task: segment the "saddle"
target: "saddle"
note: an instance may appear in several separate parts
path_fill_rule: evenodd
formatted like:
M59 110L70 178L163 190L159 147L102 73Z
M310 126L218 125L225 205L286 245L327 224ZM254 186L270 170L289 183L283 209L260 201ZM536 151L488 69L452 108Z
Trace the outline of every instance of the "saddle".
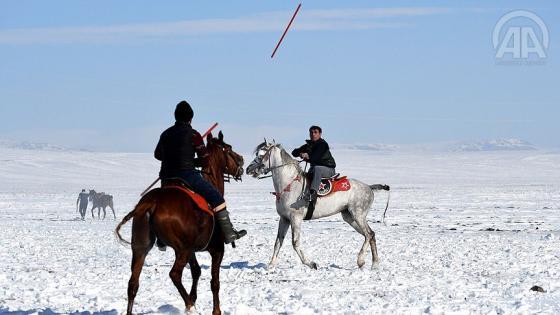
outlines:
M188 195L188 197L192 199L200 209L214 217L214 213L205 198L193 191L191 187L184 181L180 178L168 178L166 179L162 179L161 182L162 189L176 189L181 191Z
M317 192L317 197L324 197L338 191L348 191L351 187L350 183L346 176L340 177L340 173L336 173L334 176L330 177L322 178L319 188ZM303 219L307 221L311 219L313 215L315 208L315 204L317 200L309 203L307 211ZM312 172L305 174L308 183L311 183L313 176Z
M319 197L323 197L335 192L340 191L348 191L351 187L350 183L347 178L347 176L340 177L340 173L337 173L331 177L326 177L321 179L321 181L317 195ZM308 183L312 183L311 182L313 178L313 173L306 173L306 178Z

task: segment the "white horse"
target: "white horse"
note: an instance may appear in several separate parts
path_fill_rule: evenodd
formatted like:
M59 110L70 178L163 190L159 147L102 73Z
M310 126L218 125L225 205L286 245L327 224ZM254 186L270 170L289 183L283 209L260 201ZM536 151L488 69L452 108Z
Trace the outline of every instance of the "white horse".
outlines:
M285 151L280 144L268 143L266 140L255 149L256 157L247 168L247 174L257 177L271 172L276 196L276 208L280 217L277 236L272 257L268 267L273 269L277 262L279 252L289 227L292 229L292 244L294 249L303 263L313 269L317 269L317 264L306 257L300 246L301 223L308 210L306 203L299 199L302 192L305 179L304 173L298 162ZM383 185L369 185L354 179L349 179L351 188L347 191L339 191L317 199L311 219L317 219L341 213L343 219L357 231L364 236L365 240L358 255L357 264L359 268L364 266L368 243L372 252L372 268L376 267L379 261L376 243L375 234L367 222L367 215L374 198L374 190L389 190L389 186Z

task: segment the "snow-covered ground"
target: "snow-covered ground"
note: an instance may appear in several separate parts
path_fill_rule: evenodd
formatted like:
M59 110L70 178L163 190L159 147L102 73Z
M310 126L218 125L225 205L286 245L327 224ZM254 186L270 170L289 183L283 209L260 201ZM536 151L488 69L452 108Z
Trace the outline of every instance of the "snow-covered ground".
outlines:
M560 154L541 151L454 153L390 153L350 150L334 151L339 172L369 183L387 183L393 188L386 226L378 222L387 194L380 193L368 218L376 234L381 263L378 269L370 270L371 258L363 270L357 268L356 257L363 238L337 216L304 223L303 250L320 265L317 271L303 266L286 239L276 270L267 270L278 222L270 179L259 181L247 177L241 182L226 185L226 197L235 227L248 229L249 235L238 242L237 250L228 247L221 269L221 309L227 314L559 314L560 308ZM77 194L83 188L114 194L118 220L133 208L141 191L157 176L158 165L149 154L129 154L27 150L1 148L0 156L0 313L25 314L44 311L49 314L84 312L121 313L125 311L131 251L116 242L113 233L115 220L92 220L90 212L85 222L79 220L75 207ZM134 310L138 313L183 313L184 307L181 298L168 276L174 258L171 250L162 253L156 249L149 254L142 275ZM198 311L203 314L211 313L209 255L201 252L198 256L203 268L197 304ZM546 293L529 291L533 285L541 286ZM183 278L188 287L191 273L185 272ZM124 235L129 238L130 225L126 225Z

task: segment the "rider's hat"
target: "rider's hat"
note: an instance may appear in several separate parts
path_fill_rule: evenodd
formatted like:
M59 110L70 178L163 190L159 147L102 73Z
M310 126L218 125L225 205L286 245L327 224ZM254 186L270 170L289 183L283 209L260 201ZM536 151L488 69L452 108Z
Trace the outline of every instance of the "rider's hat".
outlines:
M184 122L188 122L192 120L194 114L192 109L189 103L183 100L177 104L176 108L174 113L176 121Z

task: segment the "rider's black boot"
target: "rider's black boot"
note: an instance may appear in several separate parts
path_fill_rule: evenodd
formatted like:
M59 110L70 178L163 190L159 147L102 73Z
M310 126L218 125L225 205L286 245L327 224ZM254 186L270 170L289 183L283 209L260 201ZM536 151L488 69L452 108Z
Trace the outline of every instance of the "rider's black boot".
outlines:
M317 198L317 192L315 190L311 189L310 191L306 192L302 198L304 201L308 202L312 202L316 200Z
M236 231L233 227L230 220L228 211L225 209L216 213L215 216L216 221L220 227L225 237L225 243L227 244L231 243L247 234L245 230Z

